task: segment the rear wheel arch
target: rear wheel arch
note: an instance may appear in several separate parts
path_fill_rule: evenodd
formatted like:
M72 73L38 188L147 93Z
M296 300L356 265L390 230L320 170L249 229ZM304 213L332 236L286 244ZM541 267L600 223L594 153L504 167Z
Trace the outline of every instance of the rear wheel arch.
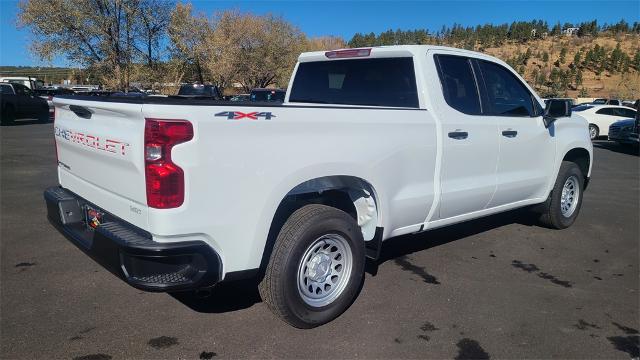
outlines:
M289 217L297 210L309 204L320 204L333 207L348 213L363 229L365 223L368 228L367 233L363 232L364 240L371 240L366 237L374 236L381 222L380 199L371 183L359 177L342 175L329 176L310 179L296 186L287 193L280 202L272 218L260 264L260 273L264 271L272 253L274 244L280 230Z

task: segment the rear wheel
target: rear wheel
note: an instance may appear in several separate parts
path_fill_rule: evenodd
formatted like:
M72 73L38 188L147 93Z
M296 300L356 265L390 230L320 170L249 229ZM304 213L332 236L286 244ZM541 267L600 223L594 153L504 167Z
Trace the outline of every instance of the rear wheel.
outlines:
M348 308L356 297L363 279L365 258L364 253L364 242L359 227L353 218L343 211L324 205L312 204L300 208L291 215L282 228L278 236L264 277L259 286L261 297L273 312L284 321L297 328L312 328L328 322L336 318Z
M589 129L590 139L593 140L597 139L599 135L599 129L596 125L592 124L589 124Z
M584 180L584 176L578 165L572 162L563 161L557 178L550 196L544 206L543 212L540 217L540 221L546 226L551 228L560 229L567 228L573 224L579 213L581 206L583 196Z

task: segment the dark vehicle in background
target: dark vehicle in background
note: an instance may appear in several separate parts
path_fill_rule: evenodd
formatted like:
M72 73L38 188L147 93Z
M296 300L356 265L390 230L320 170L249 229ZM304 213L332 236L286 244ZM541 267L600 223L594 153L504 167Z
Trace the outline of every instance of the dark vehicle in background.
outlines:
M237 102L241 102L250 101L250 94L239 94L230 97L229 101Z
M270 89L256 88L251 91L250 96L250 101L283 102L285 98L286 90L280 89Z
M34 93L38 96L47 101L49 109L49 119L53 119L55 115L53 101L52 103L53 97L61 95L72 95L76 93L73 90L65 88L43 88L34 90Z
M76 91L75 93L76 95L89 96L109 96L113 94L114 93L113 91L99 90L91 90L87 91Z
M623 145L632 145L636 147L640 145L640 99L635 101L632 107L634 107L636 111L635 118L619 121L611 125L609 129L609 139Z
M1 107L0 118L2 125L11 125L16 119L29 118L34 118L46 123L49 119L49 107L46 100L36 95L31 89L26 86L21 84L4 82L0 84L0 105Z
M178 92L178 96L182 97L193 98L198 98L220 100L223 98L222 94L217 86L213 85L195 84L185 84L180 87Z
M638 146L639 142L638 131L638 123L636 119L628 119L626 120L621 120L616 122L609 127L609 140L616 142L623 145L633 145Z
M550 100L553 100L564 101L568 103L568 107L571 108L578 106L575 104L575 100L571 98L546 98L548 99L543 99L543 100L546 106L548 104Z
M143 92L135 91L131 91L127 92L115 92L111 94L110 95L110 96L115 97L140 97L138 98L149 96L149 94Z

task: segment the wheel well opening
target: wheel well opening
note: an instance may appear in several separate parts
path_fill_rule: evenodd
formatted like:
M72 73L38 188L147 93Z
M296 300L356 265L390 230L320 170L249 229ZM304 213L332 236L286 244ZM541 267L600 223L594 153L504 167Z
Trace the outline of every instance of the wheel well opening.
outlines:
M585 178L587 178L590 164L590 158L589 153L586 149L582 148L575 148L571 150L564 156L563 161L568 161L576 163L582 172Z
M259 275L261 279L272 252L274 244L280 230L289 217L297 210L306 205L313 204L320 204L330 206L341 210L352 216L357 223L358 221L358 210L349 192L365 190L375 201L375 195L371 186L367 183L360 179L346 176L337 176L311 180L299 185L290 192L280 203L275 213L270 227L261 261Z

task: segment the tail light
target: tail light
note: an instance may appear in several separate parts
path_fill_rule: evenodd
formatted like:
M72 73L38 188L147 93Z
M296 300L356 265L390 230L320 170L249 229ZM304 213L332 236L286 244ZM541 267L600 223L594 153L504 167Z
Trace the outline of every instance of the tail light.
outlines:
M185 120L146 119L144 140L145 148L145 170L147 205L154 208L163 209L179 207L184 202L184 171L172 161L171 154L172 147L178 144L186 142L193 138L193 128L191 123Z
M57 140L55 135L57 131L56 127L55 126L55 106L54 108L53 115L51 121L52 119L54 130L54 141L56 160L56 166L59 166L59 160L58 151Z

